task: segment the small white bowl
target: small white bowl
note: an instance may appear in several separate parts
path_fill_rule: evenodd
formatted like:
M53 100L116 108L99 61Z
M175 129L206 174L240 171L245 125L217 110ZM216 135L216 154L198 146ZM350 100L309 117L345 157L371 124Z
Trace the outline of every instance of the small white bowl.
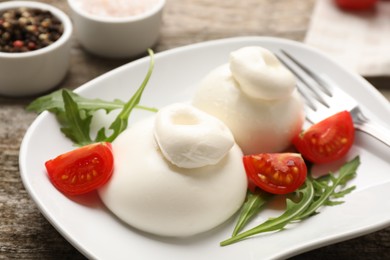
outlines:
M125 58L134 57L144 52L151 47L157 42L159 35L162 19L162 12L165 5L165 0L159 0L157 4L150 9L142 13L133 16L119 17L104 16L92 14L80 7L77 0L67 0L72 12L72 18L75 28L75 34L78 40L87 51L96 55L109 58Z
M0 95L12 97L30 96L45 92L57 86L64 78L69 68L69 57L71 45L71 37L73 29L72 24L68 16L60 10L50 5L36 2L19 1L0 2L0 11L18 8L20 7L33 8L49 11L62 22L64 29L63 33L59 39L47 46L39 49L26 52L12 53L4 52L0 52Z

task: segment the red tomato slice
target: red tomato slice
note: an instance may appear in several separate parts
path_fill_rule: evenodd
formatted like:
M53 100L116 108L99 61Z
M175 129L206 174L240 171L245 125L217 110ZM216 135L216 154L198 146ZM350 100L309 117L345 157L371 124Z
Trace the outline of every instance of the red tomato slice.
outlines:
M336 4L340 7L344 9L353 10L360 10L372 8L377 2L377 0L335 0Z
M60 191L66 195L79 195L87 193L100 187L108 181L112 175L114 162L111 144L106 142L88 145L66 153L59 156L54 159L50 160L45 163L49 178L53 185Z
M244 166L250 183L254 183L258 187L270 193L277 194L285 194L293 192L303 184L306 178L307 172L307 168L301 155L296 153L276 153L272 154L268 153L263 154L249 155L243 157Z
M336 114L312 126L307 130L303 132L293 139L293 143L296 148L302 155L306 159L314 163L325 163L337 160L343 157L350 149L354 141L354 127L351 115L346 111L336 113Z

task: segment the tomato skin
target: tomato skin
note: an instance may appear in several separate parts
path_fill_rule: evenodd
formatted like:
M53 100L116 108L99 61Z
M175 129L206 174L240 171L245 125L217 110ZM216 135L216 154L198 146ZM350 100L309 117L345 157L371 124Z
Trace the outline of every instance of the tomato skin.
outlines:
M265 191L274 194L285 194L293 192L301 186L305 182L307 174L307 167L301 155L296 153L262 153L264 154L247 155L243 157L244 167L250 184L249 189L253 191L253 184Z
M114 166L114 160L111 143L106 142L96 143L84 146L63 154L46 162L45 165L49 179L56 188L63 193L71 196L84 194L97 189L106 183L112 175Z
M371 8L375 6L378 1L376 0L335 0L336 4L341 8L348 10L362 10Z
M348 111L342 111L314 125L294 138L293 139L293 143L296 148L302 155L306 159L314 163L318 163L318 164L331 162L339 159L346 155L352 146L354 141L355 131L352 117Z

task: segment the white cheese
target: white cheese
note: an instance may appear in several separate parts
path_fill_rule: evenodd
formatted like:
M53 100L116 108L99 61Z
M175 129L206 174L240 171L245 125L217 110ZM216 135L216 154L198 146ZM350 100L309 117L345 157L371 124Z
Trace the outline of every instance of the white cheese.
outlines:
M156 117L154 131L154 135L159 146L166 159L177 166L184 168L196 168L216 164L224 157L234 144L234 137L228 128L220 120L188 104L180 103L175 103L159 110Z
M240 89L250 97L257 99L271 100L288 98L295 89L296 80L292 73L284 67L271 51L260 47L245 47L231 53L230 58L230 69L234 78L238 82Z
M192 104L202 110L222 120L232 132L236 142L241 148L245 154L252 154L266 152L280 152L290 147L292 138L300 132L304 121L303 102L295 87L295 81L286 76L285 69L281 69L274 59L269 57L270 53L265 51L260 47L249 47L233 52L231 62L221 65L212 71L201 81L193 99ZM261 53L266 53L267 58L273 62L265 61ZM261 63L256 66L256 62ZM275 65L277 69L273 70ZM268 98L259 98L265 96Z
M119 218L135 228L158 235L180 237L192 235L207 231L223 223L235 213L241 206L245 198L247 187L247 181L245 171L242 162L242 152L238 146L234 145L228 152L217 164L191 169L180 168L166 160L154 138L154 128L155 118L153 117L135 124L121 134L113 143L113 150L115 161L113 176L106 185L98 191L103 203Z

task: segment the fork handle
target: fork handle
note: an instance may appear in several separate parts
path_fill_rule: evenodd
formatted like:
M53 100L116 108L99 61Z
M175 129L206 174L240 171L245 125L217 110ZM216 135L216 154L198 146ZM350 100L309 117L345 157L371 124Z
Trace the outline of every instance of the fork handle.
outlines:
M355 128L363 132L368 134L389 147L390 147L390 130L382 125L371 120L360 124L355 124Z

